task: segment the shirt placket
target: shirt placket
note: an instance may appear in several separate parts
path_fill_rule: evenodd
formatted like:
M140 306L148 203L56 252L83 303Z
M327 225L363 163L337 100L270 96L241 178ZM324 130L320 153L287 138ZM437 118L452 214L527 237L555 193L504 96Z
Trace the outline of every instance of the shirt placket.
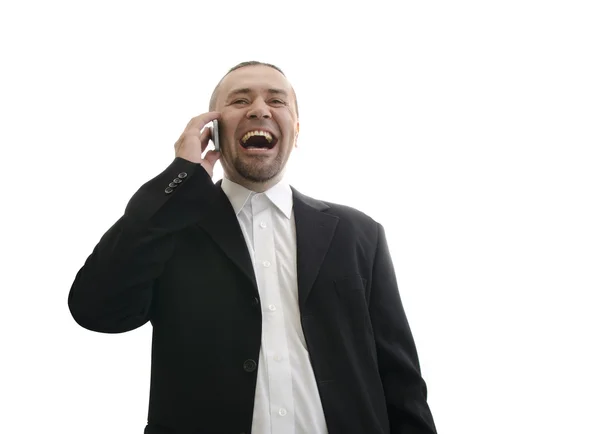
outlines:
M271 427L271 433L294 433L294 419L295 421L291 370L283 308L278 279L274 237L274 224L269 199L263 194L258 194L252 197L252 223L253 241L255 253L255 268L263 310L262 317L262 350L266 356L268 377Z

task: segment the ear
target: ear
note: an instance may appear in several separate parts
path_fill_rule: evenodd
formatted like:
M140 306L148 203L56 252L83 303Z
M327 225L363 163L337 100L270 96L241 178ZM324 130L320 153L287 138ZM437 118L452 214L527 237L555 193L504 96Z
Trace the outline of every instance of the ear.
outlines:
M297 142L298 136L300 129L300 125L299 120L296 124L295 133L294 143L294 147L297 148L298 146Z

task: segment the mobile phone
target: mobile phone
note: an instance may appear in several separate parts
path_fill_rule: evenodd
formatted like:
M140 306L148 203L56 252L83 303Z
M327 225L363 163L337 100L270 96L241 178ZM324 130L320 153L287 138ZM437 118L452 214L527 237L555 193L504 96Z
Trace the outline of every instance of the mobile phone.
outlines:
M219 131L219 127L218 120L213 120L212 123L213 125L211 133L211 139L214 145L215 149L215 150L220 152Z

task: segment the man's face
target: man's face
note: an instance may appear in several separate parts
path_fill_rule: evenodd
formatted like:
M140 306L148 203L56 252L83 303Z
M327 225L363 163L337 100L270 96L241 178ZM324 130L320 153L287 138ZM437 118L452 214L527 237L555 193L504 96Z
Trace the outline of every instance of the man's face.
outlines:
M221 83L218 91L215 110L221 112L220 127L221 156L220 160L225 173L230 180L243 185L254 184L275 184L283 175L283 170L296 143L299 125L294 106L294 96L292 88L286 77L273 68L261 65L253 65L240 68L228 74Z

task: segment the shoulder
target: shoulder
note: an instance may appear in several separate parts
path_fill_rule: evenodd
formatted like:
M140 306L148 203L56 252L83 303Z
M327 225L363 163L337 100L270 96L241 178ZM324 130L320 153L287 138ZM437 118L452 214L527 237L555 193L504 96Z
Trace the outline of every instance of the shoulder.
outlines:
M338 218L340 227L359 232L367 232L376 236L380 224L369 215L358 209L347 205L320 199L304 195L295 190L294 193L299 199L313 207L319 209L324 213Z
M371 216L360 210L356 208L346 205L328 201L321 201L329 207L326 212L330 214L335 215L343 219L356 222L360 224L371 225L376 225L377 223Z

